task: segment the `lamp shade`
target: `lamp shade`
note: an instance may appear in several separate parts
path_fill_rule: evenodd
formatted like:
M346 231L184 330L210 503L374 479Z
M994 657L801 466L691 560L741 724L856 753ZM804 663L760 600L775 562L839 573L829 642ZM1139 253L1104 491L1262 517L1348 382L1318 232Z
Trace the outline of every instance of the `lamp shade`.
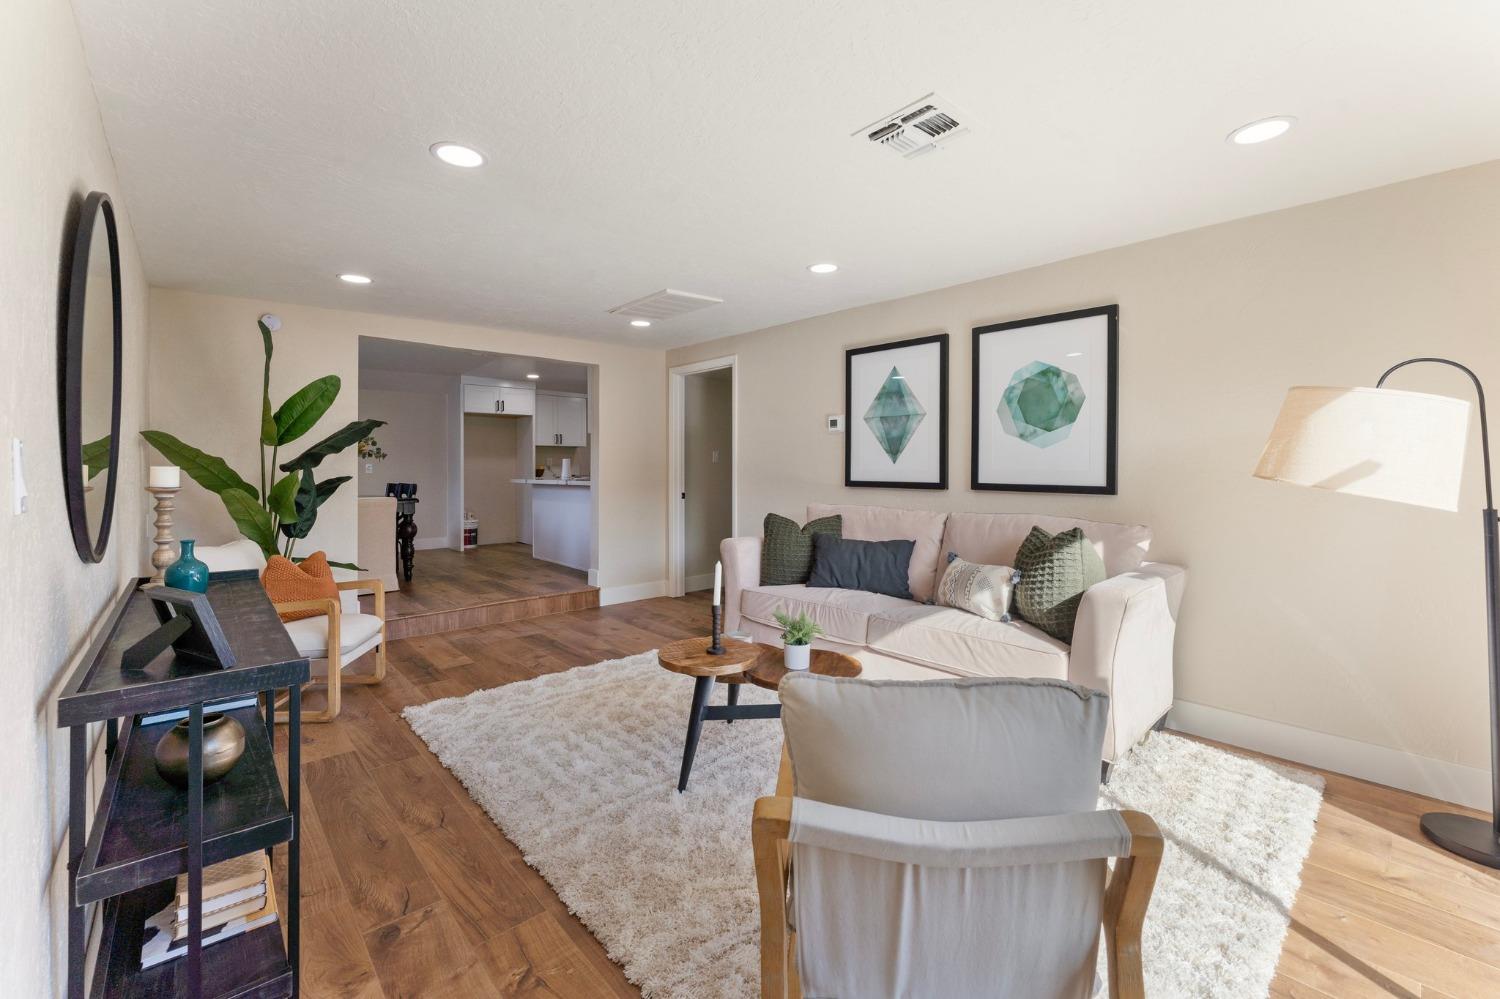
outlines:
M1448 396L1379 388L1358 387L1296 386L1289 390L1255 471L1255 477L1451 511L1457 511L1469 423L1469 402Z

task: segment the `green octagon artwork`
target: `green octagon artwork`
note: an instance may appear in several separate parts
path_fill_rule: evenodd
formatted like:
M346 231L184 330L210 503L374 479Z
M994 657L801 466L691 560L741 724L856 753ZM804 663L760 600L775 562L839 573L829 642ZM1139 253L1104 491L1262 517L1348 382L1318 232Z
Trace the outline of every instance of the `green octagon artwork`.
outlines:
M1087 398L1078 379L1073 373L1039 361L1035 361L1017 369L1004 391L997 412L1006 433L1039 448L1049 447L1067 439Z

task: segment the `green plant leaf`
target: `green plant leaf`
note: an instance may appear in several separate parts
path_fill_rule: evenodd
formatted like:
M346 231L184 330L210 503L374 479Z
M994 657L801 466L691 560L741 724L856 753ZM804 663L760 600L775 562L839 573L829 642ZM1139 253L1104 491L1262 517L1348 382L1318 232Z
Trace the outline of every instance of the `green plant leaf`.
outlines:
M359 571L367 571L362 567L353 563L335 561L331 560L327 560L327 564L331 567ZM290 559L294 563L300 563L306 560L310 556L301 556Z
M86 479L91 480L109 467L111 448L111 439L109 435L83 445L81 449L81 461L86 469Z
M384 420L363 420L350 423L311 447L295 458L278 466L283 471L304 471L317 467L324 458L344 450L370 434L376 427L386 425Z
M266 446L272 446L276 445L277 431L276 423L270 407L270 402L268 397L263 396L263 401L261 423L261 443Z
M299 475L294 472L288 474L274 484L267 495L267 504L272 514L282 521L295 521L298 517L295 500L299 490Z
M254 500L259 500L259 491L243 479L221 458L206 453L181 441L172 435L162 431L146 430L141 432L141 436L167 460L179 466L194 482L214 493L221 496L227 491L238 490L245 492Z
M269 396L270 367L273 353L273 336L271 331L262 320L257 319L257 325L262 336L264 352L261 433L261 444L273 447L276 443L276 427L273 420Z
M305 538L310 532L316 521L318 508L344 483L350 480L351 476L339 476L316 483L310 469L303 469L296 499L296 519L282 522L280 532L289 538L297 539Z
M256 543L267 557L276 553L276 541L270 513L250 494L239 489L227 489L220 493L220 498L243 536Z
M315 380L296 392L281 405L274 414L275 438L271 443L279 446L287 444L299 438L309 431L326 412L335 400L341 390L341 379L336 375L329 375Z

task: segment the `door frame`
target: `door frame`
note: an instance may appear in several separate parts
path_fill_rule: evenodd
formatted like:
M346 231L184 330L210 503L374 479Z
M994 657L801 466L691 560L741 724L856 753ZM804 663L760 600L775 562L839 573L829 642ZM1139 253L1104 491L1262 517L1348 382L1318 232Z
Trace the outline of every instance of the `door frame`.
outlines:
M667 591L669 596L679 597L685 594L685 402L686 378L691 375L727 368L731 371L731 404L730 523L731 537L738 536L738 470L740 459L740 422L738 413L740 398L737 355L729 355L672 367L669 372L669 494L668 570Z

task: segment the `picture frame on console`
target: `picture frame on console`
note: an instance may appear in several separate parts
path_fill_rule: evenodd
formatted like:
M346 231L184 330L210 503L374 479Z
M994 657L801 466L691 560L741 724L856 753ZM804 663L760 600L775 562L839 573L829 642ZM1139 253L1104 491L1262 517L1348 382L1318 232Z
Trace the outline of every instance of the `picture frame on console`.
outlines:
M1116 495L1117 491L1118 381L1118 304L975 327L972 332L971 453L971 489L982 490Z
M949 334L942 332L909 339L850 349L845 351L845 411L847 415L844 456L845 486L926 489L948 489L948 380Z

